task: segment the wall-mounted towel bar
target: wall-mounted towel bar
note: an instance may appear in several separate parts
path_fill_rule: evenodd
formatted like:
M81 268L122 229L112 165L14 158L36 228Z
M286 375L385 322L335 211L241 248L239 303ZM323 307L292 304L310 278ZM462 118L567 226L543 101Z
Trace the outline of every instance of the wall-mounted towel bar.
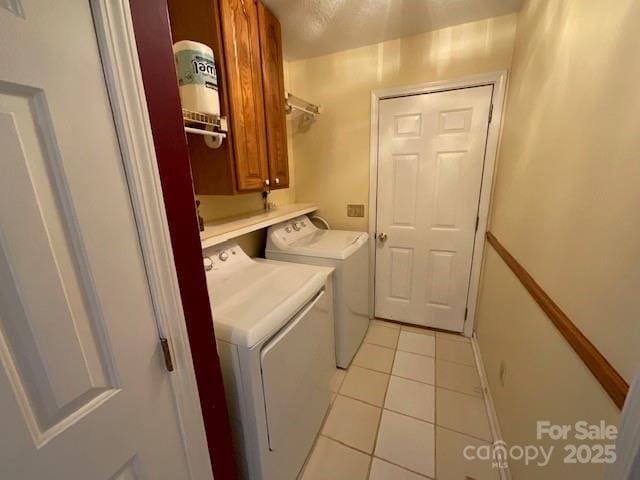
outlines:
M285 109L288 114L297 111L303 113L305 120L312 121L321 113L321 106L314 104L294 95L289 92L285 92Z

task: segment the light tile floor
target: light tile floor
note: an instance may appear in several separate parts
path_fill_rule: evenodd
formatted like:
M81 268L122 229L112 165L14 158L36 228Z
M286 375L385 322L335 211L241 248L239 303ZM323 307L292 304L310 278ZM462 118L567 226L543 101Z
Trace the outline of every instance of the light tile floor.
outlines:
M499 480L499 473L490 463L465 460L461 452L468 445L481 446L492 441L483 395L471 344L468 339L460 336L373 320L363 343L347 371L337 370L332 382L333 400L322 429L301 476L302 480L425 480Z

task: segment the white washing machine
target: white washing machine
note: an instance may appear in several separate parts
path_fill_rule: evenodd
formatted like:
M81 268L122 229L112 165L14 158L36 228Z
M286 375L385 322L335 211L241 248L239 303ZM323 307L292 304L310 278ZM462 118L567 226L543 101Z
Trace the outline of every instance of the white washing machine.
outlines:
M333 282L334 287L335 317L336 363L340 368L348 368L367 331L369 323L369 258L368 233L334 230L319 230L305 215L270 227L267 235L266 257L270 259L314 265L335 267Z
M332 269L250 259L235 243L226 243L203 250L204 262L229 413L240 472L243 478L254 480L294 480L301 469L318 433L330 402L330 379L335 370L333 299L331 281Z

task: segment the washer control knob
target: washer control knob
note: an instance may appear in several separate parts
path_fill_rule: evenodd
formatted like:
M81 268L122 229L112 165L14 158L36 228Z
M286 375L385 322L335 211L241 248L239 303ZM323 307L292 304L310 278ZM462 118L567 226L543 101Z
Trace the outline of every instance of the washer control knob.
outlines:
M287 226L285 229L286 234L287 233L291 233L292 230L291 227Z
M292 225L292 226L295 231L299 231L300 229L301 228L299 223L298 222L294 222Z
M228 260L229 256L227 252L225 251L221 251L218 256L220 260L224 262Z
M213 262L211 258L207 256L203 258L203 262L205 270L206 271L211 271L213 268Z

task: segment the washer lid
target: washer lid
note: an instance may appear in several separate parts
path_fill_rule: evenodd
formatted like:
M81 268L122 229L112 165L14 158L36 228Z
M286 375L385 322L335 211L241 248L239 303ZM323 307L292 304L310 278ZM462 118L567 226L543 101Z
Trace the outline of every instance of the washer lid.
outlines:
M345 231L335 230L319 230L319 229L287 245L282 244L282 242L270 242L267 246L267 251L293 254L298 255L337 259L343 259L347 258L361 246L368 242L368 234L364 232Z
M215 332L217 339L225 341L244 347L250 348L274 334L294 316L324 285L328 274L326 269L300 265L293 265L264 261L258 262L252 261L230 275L216 276L214 271L207 272L207 283L212 306Z

